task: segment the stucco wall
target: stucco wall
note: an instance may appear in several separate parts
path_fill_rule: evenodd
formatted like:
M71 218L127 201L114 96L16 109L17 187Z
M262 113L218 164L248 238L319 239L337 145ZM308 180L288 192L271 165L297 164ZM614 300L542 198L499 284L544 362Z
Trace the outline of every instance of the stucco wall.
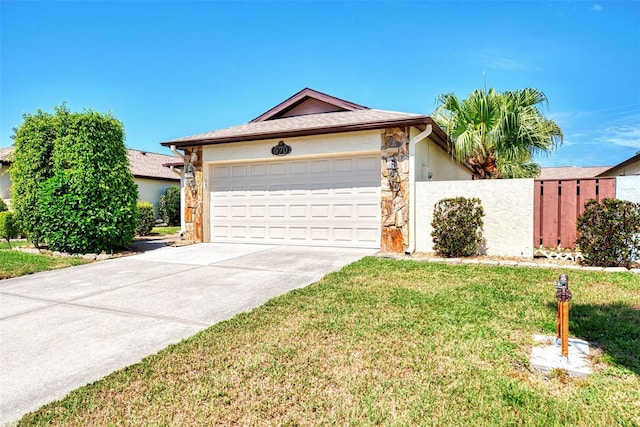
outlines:
M11 182L8 170L8 166L4 165L0 165L0 198L7 200L10 198L9 187L11 186Z
M458 180L470 180L472 176L470 171L458 163L446 152L439 146L428 138L416 143L415 150L415 168L416 166L415 177L416 181L435 181ZM411 137L417 136L418 131L412 128Z
M482 253L488 255L526 257L533 258L533 201L534 179L519 179L517 180L486 180L468 181L416 182L416 250L420 252L433 252L433 244L431 235L434 204L443 198L462 197L476 197L480 199L485 212L483 233L486 243Z
M640 203L640 176L620 176L616 178L616 198L619 199Z
M173 181L164 181L152 179L135 177L134 180L138 187L138 200L148 202L152 204L154 208L154 213L157 218L158 216L158 202L160 201L160 197L165 193L167 188L174 186L178 187L180 184L179 180Z

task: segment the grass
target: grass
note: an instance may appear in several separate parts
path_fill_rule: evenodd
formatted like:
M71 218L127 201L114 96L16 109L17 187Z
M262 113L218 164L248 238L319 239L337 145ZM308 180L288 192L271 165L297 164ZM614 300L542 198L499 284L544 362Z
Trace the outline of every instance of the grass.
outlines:
M154 227L151 232L150 235L170 235L175 234L179 232L181 227L179 226L165 226L163 227Z
M71 392L68 396L22 418L20 425L301 425L438 425L631 426L640 424L640 279L633 274L569 271L572 299L569 332L598 346L593 358L596 373L585 379L572 379L559 370L548 377L528 369L533 333L555 333L556 303L553 285L559 270L477 266L462 266L365 258L309 287L276 298L249 313L242 314L89 385Z
M88 261L76 258L61 258L45 255L25 253L9 249L9 245L5 241L0 244L0 279L11 278L43 271L67 267L71 266L84 264ZM21 241L12 241L10 246L14 247L30 245L28 241L25 240Z

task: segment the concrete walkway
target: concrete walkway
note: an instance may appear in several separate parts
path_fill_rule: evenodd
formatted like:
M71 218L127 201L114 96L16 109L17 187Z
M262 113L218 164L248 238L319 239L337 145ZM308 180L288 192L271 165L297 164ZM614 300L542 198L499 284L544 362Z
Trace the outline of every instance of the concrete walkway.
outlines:
M138 255L0 281L0 425L11 422L49 402L64 397L69 391L98 379L118 369L133 364L171 344L191 336L215 323L256 307L273 297L313 283L325 275L367 255L373 255L375 250L232 244L200 244L180 247L165 247Z

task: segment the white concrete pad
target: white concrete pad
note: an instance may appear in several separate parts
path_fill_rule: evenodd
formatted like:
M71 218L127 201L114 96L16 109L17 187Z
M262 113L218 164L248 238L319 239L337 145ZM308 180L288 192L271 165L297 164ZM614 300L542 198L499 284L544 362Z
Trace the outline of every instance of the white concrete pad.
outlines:
M116 370L136 362L146 356L201 330L202 326L173 322L161 319L145 317L75 306L57 305L44 310L4 320L2 324L2 350L0 354L0 402L2 422L16 419L25 413L51 401L52 397L59 398L81 385L94 381ZM46 311L46 318L40 315Z
M0 320L20 314L29 312L56 304L55 302L40 301L25 297L2 294L0 294Z
M548 336L536 334L534 340L537 344L533 346L531 355L530 364L532 368L544 373L549 373L555 369L565 369L571 377L580 377L590 375L592 372L589 361L589 345L587 341L574 338L569 338L568 343L568 358L562 357L560 344L557 340L555 336Z
M132 259L158 262L198 265L208 265L235 258L236 257L248 254L266 251L275 247L268 245L236 244L206 243L202 243L192 245L176 247L166 246L159 249L130 257Z
M156 278L165 277L175 273L194 268L190 265L180 265L160 263L154 261L144 262L134 260L135 257L127 257L56 270L0 281L0 292L17 296L29 297L38 300L61 302L67 302L75 299L97 294L131 284Z

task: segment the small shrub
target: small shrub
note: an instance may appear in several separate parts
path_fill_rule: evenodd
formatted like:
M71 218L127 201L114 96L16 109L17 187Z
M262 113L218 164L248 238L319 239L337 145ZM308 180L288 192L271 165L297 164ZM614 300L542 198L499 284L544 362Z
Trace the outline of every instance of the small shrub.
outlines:
M136 235L142 236L149 235L152 229L155 224L155 220L153 207L151 203L145 202L137 202L138 216L138 220L136 230Z
M9 210L8 206L7 205L4 201L4 200L0 198L0 212L5 212Z
M484 212L480 201L477 197L469 199L462 197L443 199L437 202L434 208L434 216L431 224L433 228L432 236L434 244L434 248L439 255L447 257L470 256L478 253L478 246L482 240L482 232Z
M585 262L590 265L601 266L622 266L627 267L640 256L640 204L617 199L605 199L599 203L594 199L589 199L585 204L585 211L577 218L577 231L579 235L576 241Z
M175 186L167 188L165 194L161 196L159 204L159 210L160 216L168 226L173 226L180 225L181 218L180 217L180 197L181 193L180 188Z
M0 212L0 238L6 239L9 244L9 247L11 247L10 243L10 239L16 238L19 233L18 227L14 219L13 213L8 211Z

